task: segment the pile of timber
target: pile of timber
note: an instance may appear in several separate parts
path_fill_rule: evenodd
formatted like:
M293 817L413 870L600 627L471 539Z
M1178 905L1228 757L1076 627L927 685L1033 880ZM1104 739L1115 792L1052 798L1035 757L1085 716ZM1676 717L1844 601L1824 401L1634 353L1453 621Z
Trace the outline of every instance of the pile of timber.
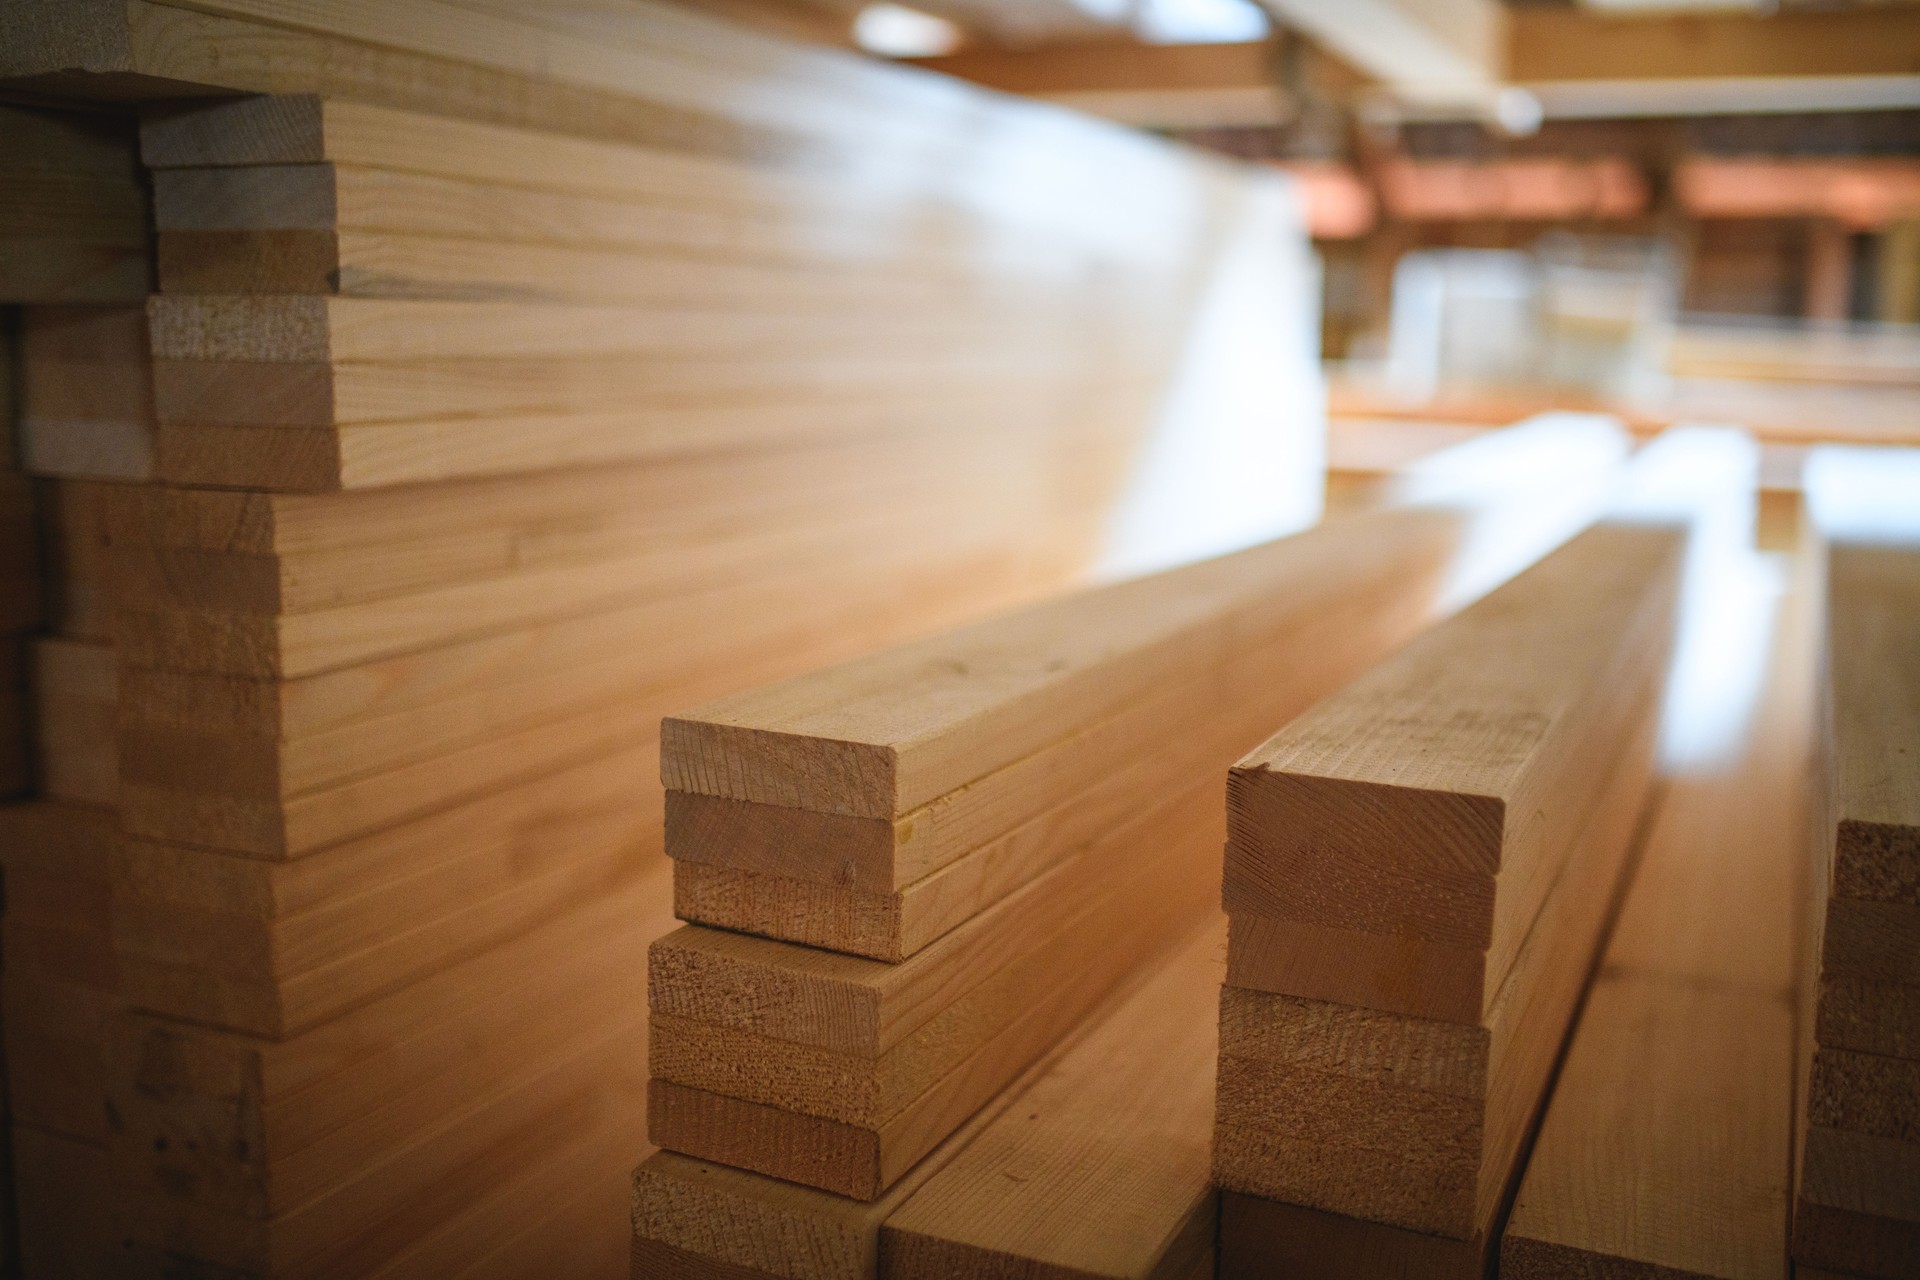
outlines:
M1684 534L1666 527L1605 525L1592 529L1299 718L1232 769L1223 900L1231 922L1227 982L1222 990L1214 1178L1222 1189L1221 1262L1225 1275L1481 1275L1497 1243L1497 1225L1599 945L1648 792Z
M1827 699L1822 737L1825 769L1816 786L1822 810L1815 833L1814 898L1805 981L1810 1033L1803 1035L1802 1118L1793 1223L1793 1252L1799 1276L1906 1277L1920 1269L1920 548L1835 542L1828 555Z
M1222 771L1250 744L1406 640L1430 612L1459 520L1438 511L1398 510L1354 518L1244 552L1069 597L700 708L663 725L662 762L678 913L696 922L657 942L649 955L651 1140L665 1149L636 1174L634 1220L641 1273L671 1275L693 1257L769 1274L868 1275L883 1223L928 1275L969 1250L1020 1259L1051 1235L1035 1227L1021 1246L1018 1213L999 1217L998 1244L981 1242L975 1207L992 1201L995 1161L1017 1161L1021 1123L993 1115L1098 1114L1041 1070L1031 1108L1011 1085L1137 969L1204 922L1215 899ZM1081 1224L1079 1243L1125 1238L1136 1260L1169 1248L1201 1249L1211 1234L1202 1160L1170 1178L1187 1193L1141 1207L1140 1221ZM1159 1010L1217 982L1217 937L1201 934L1172 989L1133 996ZM1076 1082L1091 1076L1079 1062L1112 1058L1116 1032L1095 1031L1058 1066ZM1204 1049L1175 1095L1203 1098L1212 1038L1202 1028L1181 1043ZM841 1263L816 1272L812 1240L840 1237ZM1204 1150L1204 1133L1186 1129L1188 1153ZM1135 1136L1156 1132L1152 1116L1138 1116ZM1047 1157L1071 1169L1071 1147Z
M65 260L107 270L132 251L134 292L66 296L120 313L29 317L24 455L87 512L83 597L105 621L34 643L51 791L8 819L41 831L50 812L113 814L94 861L59 854L68 829L23 840L21 861L62 873L61 910L91 911L86 964L68 947L47 980L71 984L104 957L103 1023L67 1040L79 1069L21 1074L72 1086L93 1128L34 1165L37 1215L106 1191L115 1213L80 1213L92 1241L138 1273L197 1267L241 1274L609 1274L624 1268L626 1177L646 1148L644 949L670 922L656 733L663 714L955 624L1070 582L1091 559L1215 278L1259 273L1277 317L1306 293L1284 276L1292 212L1268 179L1109 127L641 2L605 13L477 0L352 8L259 0L86 6L19 0L0 9L0 81L49 101L96 92L137 150L119 152L140 224ZM861 937L929 955L976 903L1037 882L977 860L990 874ZM1261 248L1255 262L1219 249L1221 230L1255 227ZM1029 1061L1053 1032L1057 1010L1017 1031ZM1089 975L1059 1000L1084 1009L1111 974ZM98 205L82 173L61 198ZM31 933L32 894L8 922Z
M6 911L0 922L0 996L5 1044L12 1248L26 1276L54 1278L103 1274L110 1260L112 1199L103 1046L123 1006L111 933L111 882L118 841L117 678L104 516L112 488L150 475L152 416L144 305L150 277L147 216L132 120L108 113L5 107L0 112L0 300L6 307L0 398L5 464L0 473L0 799L0 869Z

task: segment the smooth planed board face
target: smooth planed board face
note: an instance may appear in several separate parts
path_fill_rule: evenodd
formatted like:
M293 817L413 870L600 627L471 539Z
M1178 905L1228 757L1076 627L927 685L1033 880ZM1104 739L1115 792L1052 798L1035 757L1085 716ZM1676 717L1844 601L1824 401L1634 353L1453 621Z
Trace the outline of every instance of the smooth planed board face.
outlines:
M1237 644L1237 631L1283 614L1336 610L1351 579L1402 562L1421 572L1450 544L1457 517L1429 510L1385 513L1352 530L1324 528L1178 569L1072 595L963 629L699 707L662 725L663 779L674 789L860 816L895 817L1045 746L1067 725L1084 724L1125 706L1167 682L1217 665Z

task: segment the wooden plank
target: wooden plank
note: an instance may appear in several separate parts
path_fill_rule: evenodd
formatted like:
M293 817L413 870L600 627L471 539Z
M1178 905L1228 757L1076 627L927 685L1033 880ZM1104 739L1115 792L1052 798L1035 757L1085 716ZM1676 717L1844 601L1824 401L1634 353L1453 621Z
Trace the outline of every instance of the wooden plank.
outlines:
M1906 1274L1920 1257L1920 1205L1914 1201L1920 1125L1911 1097L1920 1089L1920 1054L1915 1054L1912 950L1899 933L1911 924L1920 901L1920 791L1904 762L1920 745L1920 721L1915 712L1920 673L1912 655L1920 636L1920 558L1908 547L1835 543L1827 554L1829 717L1825 723L1826 769L1815 873L1814 936L1805 982L1812 1003L1810 1035L1802 1034L1805 1081L1793 1225L1795 1263L1879 1278Z
M657 808L632 795L632 779L646 776L654 751L641 745L289 862L279 863L197 849L131 840L116 861L113 929L128 1000L156 1013L276 1039L286 1038L512 938L608 890L657 858Z
M212 253L254 265L251 276L233 276L243 290L258 291L275 278L310 282L290 291L330 293L341 283L319 275L281 276L281 266L250 255L249 247L278 246L339 261L330 232L337 231L447 237L494 244L530 244L694 255L791 266L837 261L857 268L880 264L955 278L980 257L960 253L943 233L958 217L937 215L903 235L890 233L885 218L842 191L747 170L666 194L574 189L583 180L550 173L551 157L542 156L509 184L340 163L161 169L155 171L156 224L163 236L173 236L174 284L211 280ZM990 261L1039 272L1040 245L1012 243L989 248ZM1048 247L1055 253L1074 254L1076 246L1064 241Z
M494 1184L500 1168L510 1168L544 1150L614 1127L632 1132L637 1150L641 1033L638 1029L572 1061L552 1064L544 1076L511 1093L488 1099L387 1157L363 1175L273 1220L261 1221L147 1193L125 1195L130 1255L145 1269L158 1270L162 1262L252 1272L340 1270L343 1274L367 1274L412 1246Z
M666 922L660 872L515 940L278 1044L150 1019L129 1019L117 1043L116 1100L126 1109L121 1150L143 1177L128 1188L139 1203L131 1230L136 1242L210 1264L281 1271L333 1265L361 1275L431 1239L507 1170L600 1136L624 1133L632 1151L645 1150L639 1121L646 1029L632 1017L608 1017L608 993L633 988L610 1007L640 1012L641 950ZM164 1064L166 1089L150 1086Z
M882 1224L913 1194L960 1153L1058 1059L1080 1042L1070 1035L986 1102L877 1200L863 1201L664 1151L651 1155L633 1174L631 1207L632 1241L631 1274L637 1278L698 1276L719 1280L880 1280ZM1102 1015L1097 1013L1083 1025L1093 1027Z
M989 484L1008 506L1045 502L1037 476L992 479L976 443L897 437L812 443L744 456L715 455L535 478L497 478L420 493L355 495L353 500L128 488L113 523L121 537L117 588L126 607L309 617L286 625L293 643L300 628L360 626L400 608L428 614L427 597L436 588L519 600L517 611L495 615L528 621L558 593L530 580L592 574L618 579L651 562L655 570L624 595L673 579L672 563L704 554L722 562L729 555L785 568L764 543L806 535L821 545L838 535L824 516L839 509L849 525L910 521L917 512L945 508L955 537L1003 528L1016 512L964 512L958 496L890 494L876 485L892 479L909 486L931 466L951 466L956 481ZM1062 444L1006 439L1007 447L1046 465ZM784 483L793 486L755 504L746 494ZM424 620L393 621L388 628L421 635ZM929 548L940 545L941 527L917 534ZM692 586L717 587L717 565ZM847 467L864 457L872 470L848 476ZM452 639L461 632L442 623L440 634ZM471 598L460 608L474 613L480 601ZM130 655L133 666L160 666ZM292 663L281 675L304 674Z
M10 143L0 167L0 298L12 303L73 303L138 302L147 292L148 273L144 197L139 181L131 120L8 106L0 108L0 126Z
M876 1198L1061 1037L1143 958L1166 945L1202 914L1212 891L1203 869L1218 841L1217 802L1209 786L1159 806L899 966L689 927L657 943L649 957L649 1005L675 1022L656 1029L649 1135L661 1147L869 1200ZM689 1022L749 1033L764 1045L734 1034L722 1055L670 1040ZM793 1071L796 1059L842 1068L829 1089L827 1076ZM1069 974L1035 1000L1035 985L1045 973Z
M1337 1205L1385 1225L1469 1242L1493 1240L1497 1213L1518 1175L1520 1154L1544 1104L1547 1086L1593 960L1593 948L1634 845L1649 779L1654 719L1649 709L1640 741L1626 751L1595 814L1500 992L1478 1024L1435 1020L1226 986L1222 994L1222 1055L1215 1143L1215 1181L1224 1187L1338 1213ZM1380 1237L1364 1231L1353 1238L1366 1250Z
M1274 600L1283 579L1291 590L1333 592L1349 567L1391 560L1404 545L1433 548L1446 519L1402 511L1350 539L1339 530L1321 530L1163 575L1123 583L766 689L708 705L662 725L663 777L670 789L881 822L883 858L855 868L861 882L891 890L932 868L893 866L893 821L1052 742L1061 724L1088 723L1133 701L1154 684L1207 668L1221 636L1245 615L1288 611Z
M887 271L888 264L815 253L796 263L762 263L744 255L690 255L673 246L641 250L507 242L338 228L331 231L163 231L156 237L158 280L168 294L336 294L361 298L497 300L600 304L688 305L701 302L743 308L767 299L778 305L931 307L955 301L954 293L974 287L984 299L1020 300L1018 270L1004 272L1011 278L995 286L957 268L939 273ZM1003 251L1000 265L1017 269L1021 263Z
M1833 818L1837 826L1831 878L1832 898L1920 905L1920 778L1897 762L1920 742L1920 723L1913 711L1920 675L1920 557L1908 549L1835 546L1829 560L1834 733Z
M323 364L155 361L154 374L159 418L170 425L307 427L509 414L590 414L610 403L629 404L638 412L695 398L793 390L817 395L841 389L869 393L912 386L937 396L957 382L989 377L1010 389L1061 376L1086 352L1016 332L993 342L975 341L946 350L859 351L843 340L836 352L762 352L722 359L696 359L676 353L542 359L510 358L464 361ZM482 260L479 250L462 249L465 262Z
M144 317L139 307L29 307L22 311L20 416L18 427L23 468L35 475L144 481L152 475L154 420L151 368Z
M1792 1010L1780 993L1701 990L1660 978L1625 976L1599 982L1587 1002L1568 1065L1560 1077L1502 1246L1501 1274L1518 1277L1559 1276L1581 1267L1662 1267L1675 1276L1786 1277L1792 1080ZM1671 1129L1676 1116L1686 1116L1684 1133Z
M819 354L851 340L886 347L904 338L929 343L985 339L992 325L1019 325L1023 316L954 314L852 315L814 306L779 308L769 300L749 310L728 310L709 304L675 307L549 305L536 302L487 302L264 295L155 295L148 303L154 358L175 361L310 364L550 358L647 354L736 358L770 348Z
M1008 1105L1006 1110L887 1220L882 1235L889 1277L949 1276L1025 1267L1030 1274L1127 1277L1182 1277L1211 1272L1217 1198L1208 1180L1212 1067L1218 1047L1211 997L1222 976L1223 920L1209 925L1155 966L1151 976Z
M294 857L486 789L650 738L659 713L703 694L884 643L911 627L926 627L1010 597L1041 574L1006 557L929 562L922 548L909 548L916 578L909 588L866 565L837 565L819 578L802 574L765 588L658 600L640 610L638 634L684 635L669 652L633 652L614 660L620 697L553 707L515 723L489 709L513 707L520 686L493 682L557 645L543 645L539 628L451 650L342 670L323 680L312 703L286 699L296 715L356 718L370 698L393 702L376 717L330 730L306 756L296 746L288 760L323 762L356 741L377 757L415 756L409 764L370 774L348 771L335 783L282 798L272 787L242 795L230 781L210 782L196 766L158 760L122 786L128 829L155 839L207 843L264 858ZM249 737L238 715L225 736L210 727L179 741L255 774L277 754L274 737ZM283 690L244 684L215 690L208 726L236 701L257 721ZM419 758L408 726L417 726L427 742L439 741L449 750ZM429 698L446 693L449 682L474 689L436 710ZM642 779L639 794L659 794ZM474 731L492 723L492 738Z
M1148 697L1083 726L890 824L673 791L667 795L667 849L677 857L676 910L685 919L892 961L911 954L1136 809L1139 796L1167 794L1222 767L1268 730L1340 685L1374 656L1389 651L1425 619L1436 584L1438 562L1414 544L1385 542L1369 564L1348 562L1337 584L1323 580L1310 545L1272 556L1275 606L1264 619L1247 610L1220 651L1207 655L1221 664L1181 680L1174 673L1191 664L1179 653L1166 657L1167 678ZM871 867L892 864L900 889L876 892L872 882L824 883L854 858ZM991 635L977 634L959 643L990 649ZM793 871L789 876L741 866L743 862ZM1145 743L1177 742L1178 746L1148 753ZM1358 527L1345 532L1365 539L1381 536Z
M378 1278L446 1274L455 1267L472 1267L470 1274L508 1279L551 1270L571 1275L616 1277L625 1273L632 1237L628 1207L634 1158L652 1154L652 1148L630 1131L618 1128L595 1133L520 1164L436 1229L369 1274Z
M1300 719L1234 769L1231 781L1226 907L1377 937L1335 1000L1229 986L1224 990L1214 1178L1225 1188L1469 1241L1488 1236L1534 1121L1620 882L1648 787L1681 538L1673 529L1604 527L1589 532ZM1434 991L1425 974L1394 969L1395 933L1410 933L1478 962L1479 987ZM1298 968L1326 982L1332 969L1312 956ZM1412 735L1421 743L1418 759L1396 758ZM1425 834L1413 849L1393 833L1417 828Z
M1300 719L1235 769L1229 791L1234 818L1223 893L1230 916L1266 919L1268 941L1294 923L1306 923L1305 945L1248 947L1230 958L1230 984L1473 1023L1494 999L1620 749L1635 736L1660 685L1670 643L1678 535L1609 525L1592 530ZM1340 966L1329 967L1311 943L1337 937L1348 949ZM1409 732L1433 744L1412 764L1402 754ZM1434 834L1411 851L1397 835L1411 824Z

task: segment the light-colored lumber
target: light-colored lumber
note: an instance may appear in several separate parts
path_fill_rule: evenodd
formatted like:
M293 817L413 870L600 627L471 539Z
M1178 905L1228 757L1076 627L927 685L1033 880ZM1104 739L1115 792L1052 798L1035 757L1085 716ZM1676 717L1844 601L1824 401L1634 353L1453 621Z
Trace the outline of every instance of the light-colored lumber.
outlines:
M1223 1186L1301 1204L1460 1240L1491 1238L1493 1222L1513 1177L1593 959L1593 947L1630 854L1649 780L1653 718L1649 709L1640 741L1626 750L1553 895L1494 1002L1477 1023L1442 1021L1226 986L1221 994L1222 1046L1215 1149L1215 1179Z
M277 862L130 839L115 859L113 931L128 999L153 1012L280 1040L529 930L624 882L634 866L656 861L658 813L632 799L633 778L647 776L654 752L641 745L289 862Z
M950 861L967 843L938 841L938 821L920 821L920 810L1058 740L1058 726L1095 723L1139 700L1145 691L1209 671L1235 629L1281 635L1302 596L1334 602L1354 575L1391 572L1400 555L1444 555L1447 515L1411 511L1394 513L1360 530L1320 530L1209 562L1033 607L1022 613L705 706L662 725L662 776L671 790L854 820L820 833L820 848L848 848L841 835L861 840L847 868L744 843L739 853L722 854L725 839L714 839L711 854L675 848L674 856L738 859L736 865L891 891ZM940 814L965 815L965 805L946 804Z
M1650 780L1654 730L1670 640L1681 534L1672 528L1604 526L1588 532L1298 720L1236 767L1229 783L1230 831L1224 899L1229 913L1315 926L1262 956L1259 987L1241 986L1232 953L1223 998L1215 1178L1225 1188L1466 1241L1487 1238L1540 1105L1628 858ZM1312 950L1315 943L1355 956L1346 973ZM1426 952L1451 957L1444 966L1414 968Z
M649 999L656 1021L649 1137L659 1146L872 1201L1011 1080L1053 1045L1139 962L1164 947L1202 915L1213 888L1203 869L1220 836L1213 788L1204 786L1156 807L897 966L690 926L658 942L649 956ZM700 1023L728 1032L717 1046L700 1034Z
M695 597L664 597L622 614L643 635L687 626L667 653L634 653L606 661L612 683L562 677L484 687L442 708L397 709L390 718L343 726L305 754L294 744L285 763L339 759L337 747L354 743L396 765L282 798L273 785L239 794L231 781L209 786L204 770L187 760L157 758L158 775L126 778L121 794L130 831L161 840L204 842L212 832L233 852L269 858L294 857L485 789L651 738L660 712L711 690L789 671L807 658L835 658L1004 599L1040 573L1017 559L986 557L931 562L918 553L907 557L921 576L909 587L873 565L832 565L819 576L798 574L777 583ZM486 672L466 660L476 655L538 660L540 628L451 648L444 663L431 653L360 667L341 668L322 679L330 694L343 690L351 702L416 686L431 690L449 675L467 685ZM254 775L274 765L273 737L241 739L237 756ZM414 738L393 736L417 719L420 729L454 749L420 759ZM204 734L179 736L201 753L233 749ZM585 706L554 700L555 694L585 688ZM500 714L529 698L537 713ZM242 697L273 697L243 682ZM643 778L634 798L658 791ZM492 737L472 735L489 722L495 726Z
M1199 641L1196 655L1176 650L1171 637L1147 636L1166 646L1157 689L1089 723L1063 719L1071 732L889 823L676 791L667 795L667 846L676 861L676 910L688 920L890 960L903 959L1127 815L1143 795L1164 794L1221 766L1270 728L1342 683L1371 657L1388 651L1423 620L1438 582L1436 553L1446 540L1426 517L1399 513L1379 521L1244 554L1245 580L1217 596L1224 614L1213 624L1226 634L1217 644ZM919 669L944 661L978 672L977 653L1017 652L1039 619L1036 610L955 635L945 658L932 643L919 647ZM1161 581L1155 593L1141 592L1117 624L1099 593L1045 609L1058 645L1074 642L1074 610L1087 611L1111 635L1179 584ZM916 675L901 694L933 706L952 693ZM816 687L861 676L854 667L816 677ZM1255 604L1252 593L1265 587L1275 604ZM1211 573L1221 566L1202 566L1170 575ZM893 891L880 879L891 863Z
M1211 1273L1217 1199L1207 1177L1212 1076L1218 1037L1211 997L1223 974L1224 921L1210 924L1152 967L1151 975L1011 1102L1005 1111L889 1218L882 1232L889 1278L995 1273L1015 1269L1034 1276L1184 1277Z
M1223 895L1230 915L1270 921L1229 959L1231 984L1473 1023L1494 999L1621 747L1633 739L1660 687L1670 642L1679 535L1660 529L1607 526L1590 531L1297 721L1235 769L1228 793L1234 819ZM1347 950L1340 964L1328 966L1314 944L1325 937ZM1430 834L1412 849L1399 836L1413 826ZM1301 940L1278 946L1294 923L1310 926ZM1406 756L1409 734L1427 746L1418 758Z
M1799 937L1807 881L1808 779L1819 607L1815 583L1800 573L1773 619L1769 680L1755 695L1740 749L1724 762L1695 766L1670 780L1520 1185L1502 1245L1502 1275L1553 1277L1581 1267L1734 1278L1787 1277Z
M430 1234L514 1161L503 1153L518 1146L528 1161L597 1133L622 1133L641 1151L645 1034L640 991L646 939L664 926L664 868L633 880L543 926L282 1042L261 1041L142 1016L124 1019L112 1051L132 1067L114 1073L123 1120L116 1137L124 1165L146 1170L131 1190L142 1199L135 1240L214 1264L277 1270L326 1265L362 1271ZM476 1045L477 1025L491 1031Z
M1912 1102L1920 1083L1911 945L1904 935L1920 905L1920 787L1906 761L1920 745L1920 666L1920 556L1909 546L1836 541L1828 551L1827 713L1821 823L1816 832L1811 960L1803 979L1811 1009L1804 1013L1802 1108L1793 1227L1795 1262L1870 1277L1904 1276L1920 1263L1920 1158L1920 1113Z
M631 1206L632 1242L631 1273L635 1280L688 1276L712 1277L716 1280L882 1280L882 1225L922 1186L961 1153L1061 1057L1080 1043L1071 1035L993 1095L880 1197L867 1202L663 1150L649 1157L633 1174ZM1099 1024L1103 1009L1082 1024L1088 1029ZM1109 1007L1125 1001L1122 993Z

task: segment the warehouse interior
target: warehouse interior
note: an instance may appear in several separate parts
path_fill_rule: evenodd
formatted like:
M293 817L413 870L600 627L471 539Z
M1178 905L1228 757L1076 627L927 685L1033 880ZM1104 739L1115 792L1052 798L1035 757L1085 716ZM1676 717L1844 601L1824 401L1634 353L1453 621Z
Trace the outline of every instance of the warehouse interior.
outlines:
M1600 1280L1909 1280L1920 1275L1920 2L1873 0L0 0L0 1280L526 1277L728 1280Z

